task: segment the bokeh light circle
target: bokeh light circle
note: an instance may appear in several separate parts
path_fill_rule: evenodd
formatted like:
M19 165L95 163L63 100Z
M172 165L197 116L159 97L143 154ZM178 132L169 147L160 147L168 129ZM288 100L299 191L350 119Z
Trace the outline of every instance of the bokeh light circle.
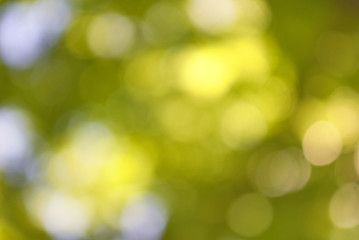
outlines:
M303 138L303 149L305 156L310 163L320 166L329 164L333 162L337 158L341 152L342 146L342 139L340 134L336 127L332 124L328 122L324 121L319 121L310 126Z
M330 217L334 225L339 228L352 228L358 226L359 222L359 187L357 183L350 183L340 187L335 193L332 198L330 202L330 207L329 209Z
M264 196L255 193L251 193L243 196L238 199L233 203L229 209L227 217L228 223L232 230L242 236L247 237L254 237L258 236L268 229L272 222L273 218L273 210L270 202Z

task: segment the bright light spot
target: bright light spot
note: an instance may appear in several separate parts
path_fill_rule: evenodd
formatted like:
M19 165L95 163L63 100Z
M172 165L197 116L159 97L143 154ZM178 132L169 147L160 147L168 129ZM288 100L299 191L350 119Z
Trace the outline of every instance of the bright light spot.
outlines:
M257 86L262 83L268 76L268 72L270 63L267 52L267 49L264 43L260 38L250 37L240 37L198 47L187 48L181 51L174 51L175 54L169 55L174 57L168 66L176 75L179 88L192 95L204 99L216 99L226 94L235 83L245 82L253 86Z
M135 28L131 21L127 18L123 16L116 14L109 13L97 17L92 21L89 27L87 37L88 43L93 52L97 55L101 57L120 57L126 53L131 47L135 38Z
M90 220L87 212L84 206L77 200L68 196L63 195L59 193L55 193L47 196L44 198L42 204L38 206L35 210L43 225L48 232L53 235L61 239L72 239L82 237L85 233L90 224Z
M254 194L248 194L241 197L232 204L229 210L227 218L228 223L231 229L240 235L246 237L253 237L258 236L268 229L272 222L273 216L273 212L271 204L266 198L261 195L252 193Z
M22 113L12 109L2 108L4 109L0 109L0 167L4 170L15 170L21 168L24 163L25 158L27 157L31 150L30 141L30 136L31 134L25 117Z
M331 200L329 212L330 212L330 217L335 226L342 228L353 228L359 224L359 186L355 183L350 183L339 188L335 193Z
M179 82L180 87L187 92L195 96L207 99L217 98L225 94L229 89L234 80L233 71L230 65L226 63L225 58L217 48L205 48L197 50L193 49L187 51L180 57L179 66L180 71Z
M331 123L323 121L319 121L315 123L308 129L303 138L303 149L305 156L310 163L317 166L326 165L331 163L338 157L341 152L342 146L342 142L340 134L336 128Z
M97 167L117 157L114 154L117 147L119 147L116 141L115 137L109 129L103 125L99 123L90 123L79 128L73 137L72 142L74 157L80 161L85 165L93 167Z
M291 149L286 151L281 151L270 155L262 159L260 159L256 167L255 177L255 181L260 190L265 194L269 196L280 196L284 194L300 190L308 182L311 172L311 166L305 159L300 157L301 153Z
M246 82L252 86L257 86L263 83L268 77L268 71L270 68L270 63L267 51L267 47L261 39L257 37L240 37L225 40L212 44L208 44L197 47L193 46L171 52L168 54L170 61L166 65L166 71L170 72L169 78L174 74L180 90L184 91L191 95L207 100L217 99L225 95L231 88L233 84Z
M91 122L74 126L66 140L53 155L49 157L46 167L47 180L52 187L62 189L73 194L80 194L92 201L99 214L99 220L110 219L112 215L117 214L121 205L136 192L143 190L148 183L152 175L152 164L144 149L136 145L125 137L119 138L107 127L103 124L98 122Z
M269 12L265 5L262 1L250 0L223 0L219 1L213 0L190 0L187 7L190 18L196 27L206 32L214 34L221 33L234 29L249 31L256 31L264 29L268 23L269 19Z
M252 147L260 141L266 136L267 130L267 125L266 120L262 114L257 108L252 105L245 102L238 101L233 103L228 107L225 110L221 120L221 133L224 140L229 146L247 149L248 148Z
M233 0L223 0L219 1L215 0L190 0L188 7L189 16L197 27L206 31L211 32L220 32L226 30L234 25L235 21L237 20L238 14L237 3Z
M10 66L18 68L28 67L42 55L47 49L59 36L66 27L70 17L70 8L66 1L58 0L40 0L31 4L22 2L18 3L11 3L5 8L0 20L0 53L4 61Z
M167 223L167 213L165 208L159 199L152 196L146 196L132 201L126 206L119 221L121 231L124 237L124 240L140 240L144 239L149 240L158 240L160 239L165 228Z

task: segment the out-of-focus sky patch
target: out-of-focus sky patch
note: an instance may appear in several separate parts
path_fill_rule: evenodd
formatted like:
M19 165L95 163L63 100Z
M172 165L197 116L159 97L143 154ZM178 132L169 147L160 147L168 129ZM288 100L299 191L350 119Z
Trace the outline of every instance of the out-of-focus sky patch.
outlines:
M0 53L4 62L11 67L16 68L25 68L29 67L42 55L47 51L50 46L55 42L66 27L70 19L71 13L70 5L66 1L58 0L40 0L32 3L28 2L9 3L3 7L0 19Z
M168 218L168 213L165 206L161 202L159 199L153 196L149 195L150 196L144 196L138 197L130 201L125 207L119 220L119 228L124 240L134 240L138 239L138 240L146 238L146 239L153 240L161 239L164 230L167 224Z
M19 172L24 171L23 167L27 161L29 161L32 155L33 148L32 144L33 130L28 118L25 113L18 109L10 107L2 107L0 110L0 133L1 131L0 140L0 167L2 171Z

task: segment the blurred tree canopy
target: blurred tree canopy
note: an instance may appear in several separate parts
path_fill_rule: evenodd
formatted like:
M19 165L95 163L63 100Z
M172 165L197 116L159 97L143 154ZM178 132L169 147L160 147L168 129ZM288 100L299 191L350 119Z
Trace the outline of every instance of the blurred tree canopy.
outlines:
M358 64L359 48L359 2L355 0L286 1L282 0L144 0L132 1L54 0L0 1L0 239L48 239L71 240L83 239L120 240L282 240L350 240L359 238L359 160L358 156L359 124Z

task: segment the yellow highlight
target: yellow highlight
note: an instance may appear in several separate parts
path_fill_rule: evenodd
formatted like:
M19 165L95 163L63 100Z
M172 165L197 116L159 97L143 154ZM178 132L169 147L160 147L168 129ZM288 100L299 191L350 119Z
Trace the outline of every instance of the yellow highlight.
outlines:
M172 66L178 74L178 84L181 89L194 96L204 99L215 99L219 98L227 93L235 82L247 82L251 84L257 85L261 83L266 79L270 65L264 44L259 38L237 38L196 48L192 48L186 49L177 56Z
M225 94L229 89L234 77L233 69L230 68L221 54L216 48L205 48L205 49L189 51L184 57L185 58L181 66L182 71L180 77L180 87L191 94L204 98L216 98Z
M152 166L143 151L126 139L120 139L113 135L111 131L103 125L99 123L90 123L75 130L68 140L50 160L48 164L48 178L53 188L75 195L85 196L93 202L94 206L101 214L108 214L125 202L130 197L137 192L143 190L150 181L152 173Z

